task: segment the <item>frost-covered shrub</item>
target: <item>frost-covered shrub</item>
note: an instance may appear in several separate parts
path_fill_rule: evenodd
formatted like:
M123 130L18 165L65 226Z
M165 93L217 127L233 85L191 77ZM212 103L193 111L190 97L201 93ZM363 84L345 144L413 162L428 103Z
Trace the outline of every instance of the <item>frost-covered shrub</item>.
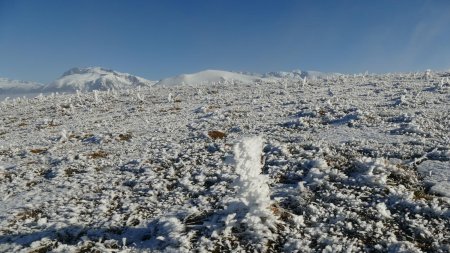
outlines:
M355 164L357 172L355 176L358 182L364 184L384 186L387 182L387 179L392 169L392 165L390 165L383 159L376 159L365 157L358 160Z
M236 162L236 174L238 175L233 184L236 190L236 196L225 201L225 216L221 219L225 226L220 233L226 236L231 236L235 228L244 237L243 239L251 241L261 248L265 246L268 240L273 238L272 230L275 228L275 218L270 210L271 201L270 196L270 190L268 184L268 178L261 174L261 154L263 147L263 141L261 137L245 138L234 147L235 158Z

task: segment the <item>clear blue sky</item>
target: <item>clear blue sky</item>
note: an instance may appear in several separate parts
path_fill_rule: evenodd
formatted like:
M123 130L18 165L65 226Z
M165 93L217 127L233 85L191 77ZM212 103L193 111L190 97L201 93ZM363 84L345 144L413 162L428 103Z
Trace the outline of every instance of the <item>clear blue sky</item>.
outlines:
M374 72L388 72L422 70L429 68L440 70L450 69L450 0L378 0L374 1L354 0L305 1L192 0L131 1L107 0L28 0L0 0L0 76L18 79L48 82L54 80L69 68L77 66L100 66L134 74L155 80L173 75L209 69L261 72L298 69L350 73L369 71Z

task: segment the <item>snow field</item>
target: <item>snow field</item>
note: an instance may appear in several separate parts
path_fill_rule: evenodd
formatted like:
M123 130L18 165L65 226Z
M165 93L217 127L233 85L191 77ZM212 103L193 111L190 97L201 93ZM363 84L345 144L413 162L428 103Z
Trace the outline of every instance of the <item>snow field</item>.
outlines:
M309 80L304 85L300 79L287 79L283 82L200 86L161 87L43 96L32 99L16 99L0 102L0 251L53 251L170 252L258 251L343 252L377 251L382 252L448 252L450 240L450 201L446 194L445 178L448 174L450 142L449 85L439 83L448 73L433 73L425 80L422 75L406 74L339 76ZM224 137L211 138L209 131L223 131Z

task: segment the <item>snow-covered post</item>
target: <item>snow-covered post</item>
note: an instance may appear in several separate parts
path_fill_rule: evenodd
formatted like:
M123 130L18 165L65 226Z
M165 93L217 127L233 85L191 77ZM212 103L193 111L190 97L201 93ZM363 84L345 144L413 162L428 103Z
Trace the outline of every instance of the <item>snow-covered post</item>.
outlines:
M427 69L424 74L424 78L425 80L429 80L431 78L432 74L430 69Z
M144 102L144 98L145 96L144 95L140 96L142 95L138 92L136 95L136 96L138 100L138 101L143 102Z
M80 103L82 103L81 92L80 90L76 90L76 95L79 102Z
M258 177L261 173L261 156L263 145L263 139L260 137L249 137L244 139L235 145L234 150L236 162L236 172L240 177L241 180L246 180L250 178Z
M307 83L306 76L305 75L302 79L302 89Z
M94 100L97 104L99 101L98 90L94 90L93 92L94 96Z
M273 235L270 229L275 229L276 219L270 209L272 202L270 198L270 192L267 175L261 175L262 169L261 158L263 146L263 139L260 137L247 137L235 145L234 149L236 164L236 173L239 177L233 182L236 189L236 197L232 198L228 201L225 211L228 215L223 218L225 225L223 232L225 236L229 236L232 232L232 228L241 224L245 224L246 229L244 232L250 240L254 240L262 249L269 239L273 239Z

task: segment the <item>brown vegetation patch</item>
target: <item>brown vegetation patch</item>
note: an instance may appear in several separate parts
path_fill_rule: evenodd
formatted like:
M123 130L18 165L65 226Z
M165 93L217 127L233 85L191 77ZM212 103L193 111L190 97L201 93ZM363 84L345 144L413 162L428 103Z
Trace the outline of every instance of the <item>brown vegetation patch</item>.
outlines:
M414 190L414 195L413 199L418 200L424 200L429 201L433 200L433 196L427 193L422 189L420 189L415 191Z
M159 111L164 113L167 112L173 112L180 111L181 109L180 107L176 106L172 107L171 107L167 109L162 109Z
M42 213L43 213L42 210L38 209L28 209L21 212L16 215L16 219L22 221L29 219L34 219L35 221L39 219Z
M43 154L47 152L47 149L43 148L38 148L34 149L31 149L30 152L34 154Z
M28 187L32 187L38 184L39 182L40 181L36 181L34 180L35 181L30 181L26 183L27 188Z
M226 137L226 134L225 133L221 131L213 130L208 132L208 136L213 139L222 139Z
M287 221L292 219L292 214L288 212L288 211L281 207L276 203L274 203L269 207L271 211L274 215L278 217L282 220L286 222Z
M167 110L169 111L177 111L181 110L181 108L177 106L173 107L172 107Z
M100 151L96 151L92 153L88 154L88 157L94 159L102 158L106 158L108 155L105 151L99 150Z
M70 177L76 174L83 173L86 171L81 170L71 167L67 168L64 171L65 175L68 177Z
M12 182L14 177L16 176L16 174L12 172L0 172L0 182L5 181Z
M48 126L51 127L55 127L60 125L62 124L56 124L53 119L49 124L48 122Z
M120 134L118 135L118 139L121 141L130 141L132 139L132 135L131 133L127 133L125 134Z

